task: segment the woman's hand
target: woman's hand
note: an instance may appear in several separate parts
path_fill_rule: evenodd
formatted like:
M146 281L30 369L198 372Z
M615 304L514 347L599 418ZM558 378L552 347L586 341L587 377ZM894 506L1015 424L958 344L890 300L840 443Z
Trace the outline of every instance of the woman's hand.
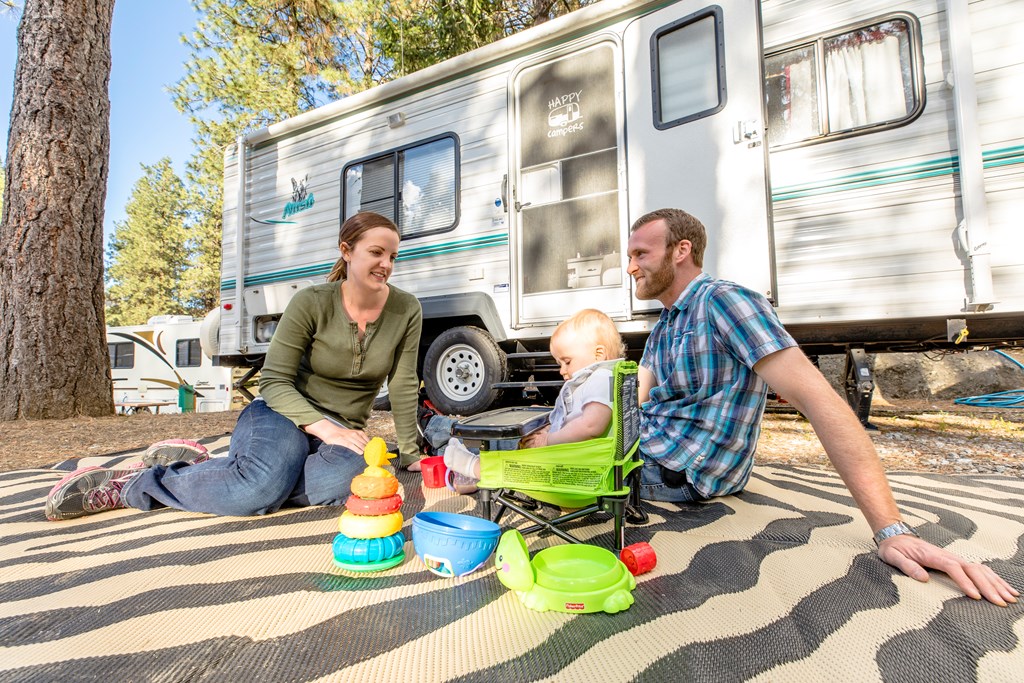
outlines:
M343 446L361 455L370 439L366 433L360 430L349 429L342 426L325 418L305 426L304 430L327 444Z

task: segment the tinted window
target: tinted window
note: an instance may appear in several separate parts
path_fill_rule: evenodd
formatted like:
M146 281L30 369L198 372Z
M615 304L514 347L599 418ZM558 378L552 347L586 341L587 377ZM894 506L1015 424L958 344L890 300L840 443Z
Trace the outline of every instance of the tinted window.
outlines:
M199 339L185 339L176 341L176 358L175 363L177 367L199 367L201 364L201 348Z
M134 367L134 343L130 342L108 343L108 352L112 369L130 369Z

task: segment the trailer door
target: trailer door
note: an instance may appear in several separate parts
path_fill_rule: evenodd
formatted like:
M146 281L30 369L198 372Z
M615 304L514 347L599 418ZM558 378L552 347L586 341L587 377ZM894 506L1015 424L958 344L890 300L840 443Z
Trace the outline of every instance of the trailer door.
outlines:
M511 74L512 109L510 137L513 201L512 224L515 319L517 325L556 323L582 308L597 308L618 319L628 315L630 288L624 271L625 228L623 120L621 49L615 34L601 34L571 47L528 61Z
M685 0L633 20L626 28L623 43L626 79L628 214L630 223L651 210L668 207L684 209L700 219L709 232L703 268L712 276L732 280L772 297L774 292L770 231L770 209L764 129L763 74L759 3L748 0L720 0L713 5ZM633 300L634 311L660 308L659 302Z

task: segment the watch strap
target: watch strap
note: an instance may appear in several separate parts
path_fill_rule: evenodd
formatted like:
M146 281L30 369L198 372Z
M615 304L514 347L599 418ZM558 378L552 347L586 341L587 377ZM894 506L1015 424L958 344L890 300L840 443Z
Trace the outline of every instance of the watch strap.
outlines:
M873 539L877 547L885 539L900 535L908 534L919 538L919 536L914 529L902 521L898 521L881 529L875 533Z

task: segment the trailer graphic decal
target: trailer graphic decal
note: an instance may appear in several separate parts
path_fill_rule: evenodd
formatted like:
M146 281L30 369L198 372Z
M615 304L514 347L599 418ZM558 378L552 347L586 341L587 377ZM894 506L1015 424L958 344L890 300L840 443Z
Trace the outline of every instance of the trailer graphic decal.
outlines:
M581 98L583 91L579 90L552 99L548 101L549 112L547 121L550 129L547 133L548 138L568 135L582 130L585 122L581 120L582 116L580 109Z
M295 214L306 210L312 208L315 202L313 194L307 192L308 173L300 182L292 177L291 182L293 187L292 200L285 205L282 217L282 219L286 219Z
M250 217L253 222L264 225L295 225L296 221L285 220L296 214L312 208L315 203L314 195L307 190L308 174L300 180L291 177L292 191L292 199L285 204L282 214L282 219L261 219Z

